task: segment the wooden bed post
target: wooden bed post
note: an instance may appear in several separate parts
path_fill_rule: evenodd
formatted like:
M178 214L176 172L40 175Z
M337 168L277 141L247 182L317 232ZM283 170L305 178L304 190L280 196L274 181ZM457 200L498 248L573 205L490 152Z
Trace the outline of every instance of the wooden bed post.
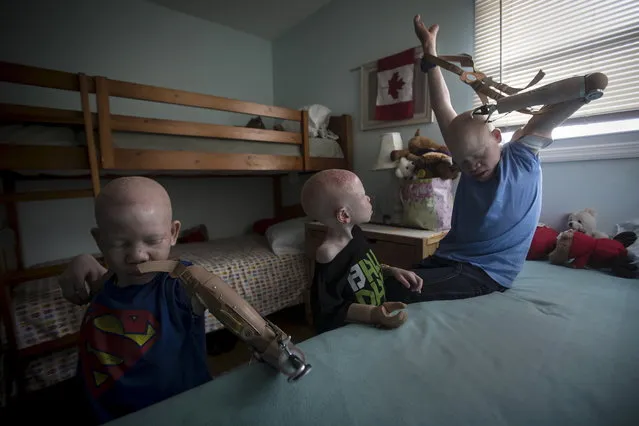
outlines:
M85 74L81 73L79 74L79 80L81 95L81 101L83 113L85 134L86 134L87 152L90 169L93 193L96 198L100 191L100 181L99 168L97 162L97 153L94 138L94 126L89 99L89 85L88 78Z
M96 83L96 95L98 114L98 121L101 163L103 168L114 168L114 153L111 129L111 116L109 102L109 97L108 82L106 78L102 77L95 77Z
M281 176L275 176L271 179L273 179L273 185L274 217L280 217L282 213L282 193Z
M309 133L308 122L309 120L308 115L308 111L304 110L302 112L302 119L301 123L303 155L303 163L302 167L304 171L310 170L311 167L310 162L310 148Z

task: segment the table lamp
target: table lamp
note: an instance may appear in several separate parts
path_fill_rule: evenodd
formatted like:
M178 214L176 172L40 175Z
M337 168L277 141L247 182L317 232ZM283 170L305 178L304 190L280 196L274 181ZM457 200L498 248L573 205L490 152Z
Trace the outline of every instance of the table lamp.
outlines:
M400 133L396 132L386 133L381 136L380 147L377 161L373 169L374 170L394 169L396 166L396 162L391 159L391 152L395 150L399 150L403 149L403 142Z

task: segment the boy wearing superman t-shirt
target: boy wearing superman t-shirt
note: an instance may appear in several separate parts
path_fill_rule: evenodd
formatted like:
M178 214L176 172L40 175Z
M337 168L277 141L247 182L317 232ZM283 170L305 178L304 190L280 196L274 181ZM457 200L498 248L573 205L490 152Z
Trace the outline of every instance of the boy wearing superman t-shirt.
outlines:
M136 265L148 261L168 259L170 250L176 242L181 223L173 219L170 199L163 187L151 179L140 177L127 177L114 180L105 186L95 201L95 215L97 227L91 232L109 267L109 273L90 255L77 256L59 280L64 297L77 304L90 303L80 328L78 375L96 421L103 423L136 411L207 382L211 379L206 363L206 351L203 304L188 294L178 280L165 273L137 274ZM84 281L92 281L102 276L90 297L84 287Z

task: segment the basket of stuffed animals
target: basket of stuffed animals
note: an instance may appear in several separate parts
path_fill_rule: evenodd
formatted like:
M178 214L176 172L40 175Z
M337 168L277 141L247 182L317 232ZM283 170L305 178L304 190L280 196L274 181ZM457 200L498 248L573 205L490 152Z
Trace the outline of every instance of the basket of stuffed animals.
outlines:
M438 144L426 137L420 135L418 129L414 136L409 142L408 149L391 152L391 159L397 162L396 174L402 181L400 192L400 199L402 206L402 225L435 231L450 230L454 195L454 181L459 175L459 169L453 163L449 152L446 147Z
M402 205L402 224L406 226L415 227L428 230L437 231L446 230L450 229L453 203L453 189L451 180L444 180L437 178L432 179L424 179L408 180L403 183L400 190L400 198Z

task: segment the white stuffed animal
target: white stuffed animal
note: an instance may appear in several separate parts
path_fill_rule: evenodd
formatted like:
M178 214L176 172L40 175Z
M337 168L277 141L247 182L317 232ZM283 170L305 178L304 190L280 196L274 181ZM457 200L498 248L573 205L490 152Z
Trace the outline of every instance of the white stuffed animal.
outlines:
M402 156L398 161L398 163L395 172L396 176L401 179L411 178L414 177L414 172L415 166L413 162L409 160Z
M585 209L569 214L568 219L568 228L573 230L582 232L595 238L611 238L606 234L596 229L596 211L590 207Z

